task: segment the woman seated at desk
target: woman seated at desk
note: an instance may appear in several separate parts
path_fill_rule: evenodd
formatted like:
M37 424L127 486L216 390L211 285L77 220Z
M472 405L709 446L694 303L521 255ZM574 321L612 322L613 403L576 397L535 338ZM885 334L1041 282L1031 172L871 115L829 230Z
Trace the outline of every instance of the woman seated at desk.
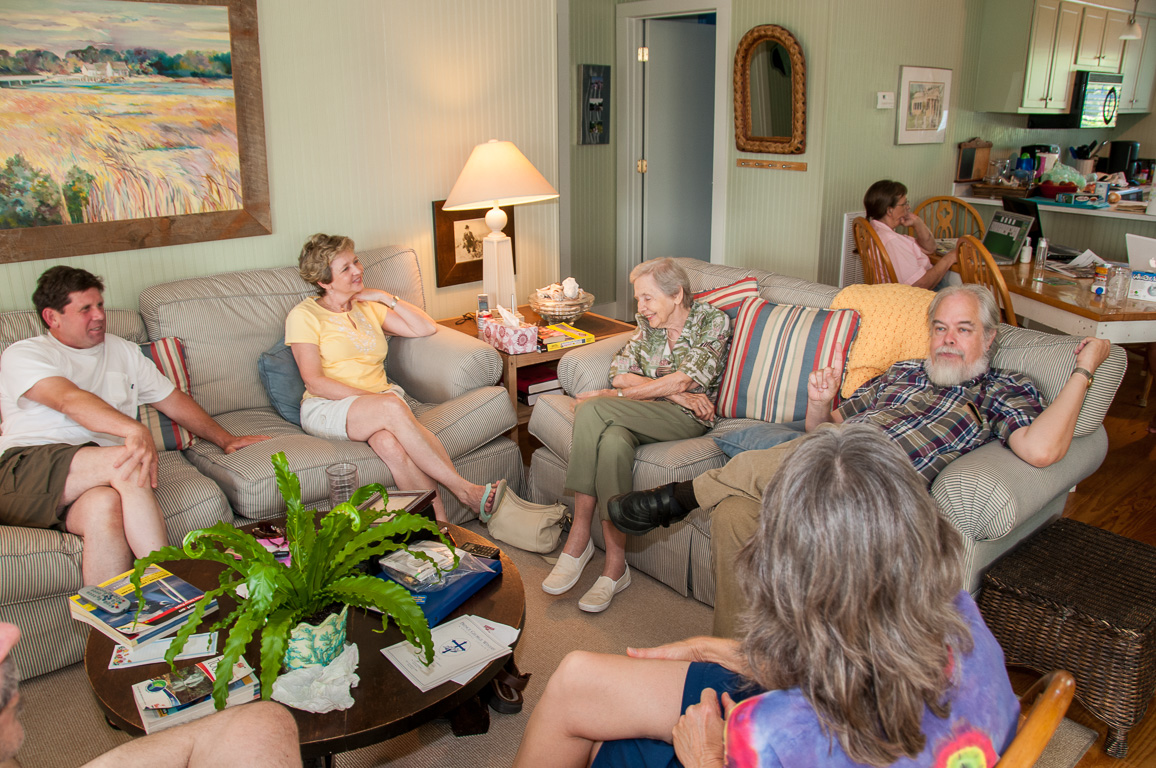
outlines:
M933 266L928 256L936 252L936 242L925 222L912 213L905 185L897 181L881 180L871 185L864 196L865 215L878 234L890 260L898 282L932 290L959 282L950 270L957 260L957 249L952 249ZM905 226L915 233L914 237L896 232L896 226Z

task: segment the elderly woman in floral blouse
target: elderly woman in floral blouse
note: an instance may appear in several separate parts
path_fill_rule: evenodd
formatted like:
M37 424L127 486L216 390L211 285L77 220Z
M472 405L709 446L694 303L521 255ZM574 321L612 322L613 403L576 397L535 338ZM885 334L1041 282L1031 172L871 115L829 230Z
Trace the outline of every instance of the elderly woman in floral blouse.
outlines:
M601 576L579 601L579 609L597 613L609 607L612 597L630 585L630 573L625 561L625 535L610 522L605 501L631 489L635 449L641 444L686 439L702 435L714 424L716 394L731 333L728 317L714 306L693 300L686 272L668 257L639 264L630 275L638 307L636 332L614 358L609 371L612 388L578 394L566 487L575 492L574 522L561 557L541 587L549 594L559 595L574 587L592 556L591 525L596 508L601 518L607 556Z

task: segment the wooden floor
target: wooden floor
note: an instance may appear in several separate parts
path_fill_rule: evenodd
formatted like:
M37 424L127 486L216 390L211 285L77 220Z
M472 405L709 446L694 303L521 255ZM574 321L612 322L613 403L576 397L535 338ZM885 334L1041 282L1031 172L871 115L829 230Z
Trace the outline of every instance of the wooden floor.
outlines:
M1078 486L1066 505L1065 516L1156 546L1156 434L1147 433L1147 425L1156 413L1156 391L1150 398L1148 407L1144 410L1136 405L1141 383L1140 365L1131 365L1105 422L1109 438L1109 452L1101 468ZM1102 750L1107 727L1088 714L1079 703L1074 701L1067 717L1099 732L1100 737L1076 768L1123 768L1133 766L1156 766L1156 700L1151 704L1144 720L1129 734L1127 758L1121 759L1110 758ZM1038 675L1031 672L1010 670L1017 693L1025 690Z

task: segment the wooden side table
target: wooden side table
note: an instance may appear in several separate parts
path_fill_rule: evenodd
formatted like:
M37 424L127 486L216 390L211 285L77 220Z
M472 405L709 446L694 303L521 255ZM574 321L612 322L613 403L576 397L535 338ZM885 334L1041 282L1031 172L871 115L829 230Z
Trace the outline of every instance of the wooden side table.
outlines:
M558 360L574 347L547 352L535 352L520 354L511 354L497 350L502 357L504 370L503 377L511 401L517 410L519 426L528 424L533 407L519 404L517 396L517 369L550 361ZM594 335L596 341L615 335L634 331L636 326L593 313L587 312L572 324L576 327ZM465 319L456 317L437 321L439 325L476 337L477 333L477 326L474 318ZM526 304L518 308L527 322L542 324L542 318Z

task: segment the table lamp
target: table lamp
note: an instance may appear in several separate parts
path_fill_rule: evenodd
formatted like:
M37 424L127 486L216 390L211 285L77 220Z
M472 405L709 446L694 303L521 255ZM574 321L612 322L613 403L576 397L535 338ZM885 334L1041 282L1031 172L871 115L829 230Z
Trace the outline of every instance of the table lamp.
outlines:
M483 289L495 304L510 302L511 311L517 309L511 240L502 231L509 219L499 206L521 204L558 198L559 194L511 141L492 140L476 146L443 205L444 211L454 211L490 208L484 218L491 231L483 240Z

